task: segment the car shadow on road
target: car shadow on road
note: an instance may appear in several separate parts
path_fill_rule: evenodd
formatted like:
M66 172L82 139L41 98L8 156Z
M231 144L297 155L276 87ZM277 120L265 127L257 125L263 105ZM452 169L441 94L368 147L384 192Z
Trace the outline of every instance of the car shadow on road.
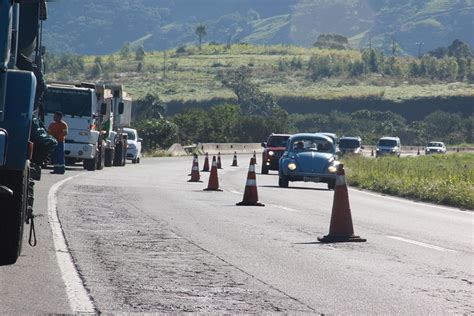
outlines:
M330 191L332 190L321 188L317 188L299 187L293 187L283 188L277 185L259 185L259 187L274 188L284 189L289 190L287 189L300 190L308 190L325 191Z

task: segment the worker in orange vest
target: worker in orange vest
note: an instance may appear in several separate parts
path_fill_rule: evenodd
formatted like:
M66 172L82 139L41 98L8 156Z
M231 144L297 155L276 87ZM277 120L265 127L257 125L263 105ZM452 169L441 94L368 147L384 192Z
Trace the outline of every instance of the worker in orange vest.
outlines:
M54 169L52 173L57 174L65 174L65 161L64 146L65 138L68 132L68 127L67 123L62 120L63 116L62 112L54 112L54 122L51 123L48 128L48 133L55 138L58 142L58 146L56 147L52 157Z

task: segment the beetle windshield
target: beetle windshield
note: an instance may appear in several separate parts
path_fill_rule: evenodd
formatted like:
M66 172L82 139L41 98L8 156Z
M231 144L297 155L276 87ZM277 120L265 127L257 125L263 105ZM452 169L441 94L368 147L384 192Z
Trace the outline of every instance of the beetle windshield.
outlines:
M429 143L427 147L442 147L442 144L440 143L433 142Z
M289 136L271 136L267 144L267 147L285 147L287 143Z
M359 140L355 139L341 139L339 143L339 148L343 149L344 148L357 148L361 146L361 144Z
M299 138L292 140L290 146L290 150L297 153L299 152L312 151L316 152L333 153L334 151L334 146L332 142L326 139L322 138Z
M396 140L388 139L380 139L378 144L379 146L388 147L395 147L397 146L397 142Z

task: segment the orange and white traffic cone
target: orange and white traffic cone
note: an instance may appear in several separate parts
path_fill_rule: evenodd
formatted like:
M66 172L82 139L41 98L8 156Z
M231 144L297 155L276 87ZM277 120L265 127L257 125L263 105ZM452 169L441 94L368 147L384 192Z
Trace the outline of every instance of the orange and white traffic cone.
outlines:
M205 159L203 167L204 168L200 171L205 172L209 172L209 159L207 151L205 154Z
M214 155L213 158L211 172L208 183L208 187L203 191L224 191L220 189L219 190L219 185L217 167L216 158Z
M237 159L237 155L236 152L234 152L233 161L231 166L234 167L238 167Z
M193 165L191 173L191 179L187 182L202 182L200 179L199 166L197 153L196 155L195 153L193 161Z
M263 204L258 202L258 196L256 179L255 166L255 159L251 157L250 164L244 194L243 201L236 204L236 205L241 206L266 206Z
M334 195L332 212L330 224L329 234L323 237L318 237L318 240L323 243L342 242L364 242L367 240L354 235L354 231L353 226L349 201L348 194L348 190L345 178L345 174L343 164L340 164L337 171L335 191Z
M254 162L255 166L257 163L256 150L255 152L255 149L253 155Z
M222 165L221 160L220 152L218 152L217 161L217 167L218 169L222 169Z

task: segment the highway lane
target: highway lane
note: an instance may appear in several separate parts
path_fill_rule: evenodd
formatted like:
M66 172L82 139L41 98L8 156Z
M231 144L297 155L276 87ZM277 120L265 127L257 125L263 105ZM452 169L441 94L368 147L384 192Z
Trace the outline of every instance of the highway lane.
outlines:
M35 224L38 243L36 247L28 246L29 226L25 226L22 254L15 265L0 267L0 315L41 314L49 314L54 313L63 314L72 312L61 273L57 263L56 252L48 219L48 203L47 198L50 188L56 183L68 177L82 173L82 167L69 168L65 175L51 175L49 170L42 170L42 180L35 185Z
M60 216L68 241L86 287L100 312L167 312L178 311L201 312L251 312L362 313L402 313L406 314L449 313L474 313L472 297L473 270L472 213L434 205L410 201L351 189L349 193L356 234L368 239L368 243L320 244L316 238L328 233L333 194L324 185L309 183L290 183L288 190L277 187L277 174L259 175L257 180L260 199L267 207L238 207L234 204L242 199L248 165L248 156L239 158L240 168L230 168L231 156L223 156L224 170L219 171L222 192L203 192L209 174L201 174L205 183L186 183L191 167L191 158L144 159L142 164L110 169L100 173L89 174L65 185L58 203Z

